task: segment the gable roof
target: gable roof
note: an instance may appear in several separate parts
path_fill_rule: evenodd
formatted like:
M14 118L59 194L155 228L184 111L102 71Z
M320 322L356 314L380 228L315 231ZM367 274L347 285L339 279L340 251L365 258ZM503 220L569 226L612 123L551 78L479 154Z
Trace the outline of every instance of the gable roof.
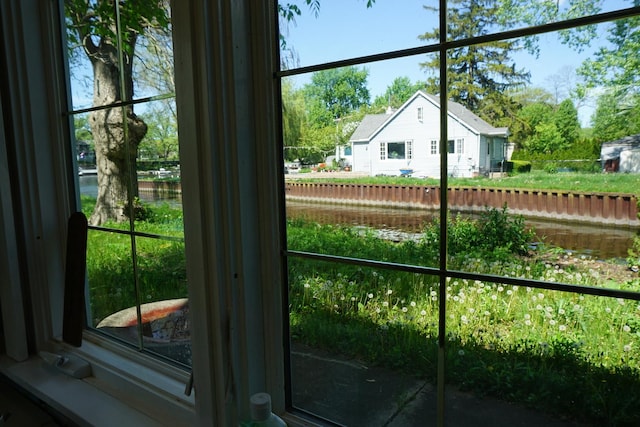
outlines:
M401 114L418 96L422 96L438 108L440 109L439 97L431 95L419 90L410 98L397 110L391 114L380 114L366 115L363 119L350 138L350 142L368 141L396 117ZM491 125L460 104L449 100L447 104L449 115L456 119L468 127L476 133L484 135L506 136L509 129L505 127L497 128Z

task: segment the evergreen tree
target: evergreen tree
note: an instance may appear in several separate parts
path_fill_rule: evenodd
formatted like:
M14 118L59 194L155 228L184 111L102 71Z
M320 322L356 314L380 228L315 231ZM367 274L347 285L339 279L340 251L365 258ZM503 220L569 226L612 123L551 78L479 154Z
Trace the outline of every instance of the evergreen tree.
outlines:
M555 114L555 126L567 145L571 145L578 141L580 134L580 125L578 116L578 112L573 103L570 99L566 99L558 105Z
M468 46L450 50L447 57L448 83L448 98L461 104L476 113L482 113L482 101L492 94L495 103L505 91L528 83L531 74L517 68L509 55L523 48L519 40L505 40L485 44ZM501 12L500 3L493 0L450 0L447 16L448 20L447 33L448 40L458 40L483 35L496 30L496 16ZM439 80L438 72L440 65L440 58L435 57L420 65L436 74L427 80L427 87L430 92L437 92ZM439 30L435 29L420 36L420 40L437 41L440 36ZM424 6L430 10L436 10L435 8Z

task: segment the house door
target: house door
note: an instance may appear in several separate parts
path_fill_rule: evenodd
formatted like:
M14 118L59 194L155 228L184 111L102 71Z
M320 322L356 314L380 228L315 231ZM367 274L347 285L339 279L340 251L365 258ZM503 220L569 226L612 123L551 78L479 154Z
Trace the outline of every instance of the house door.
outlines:
M371 173L371 162L369 150L369 144L358 144L354 143L352 155L353 155L353 172L362 172Z

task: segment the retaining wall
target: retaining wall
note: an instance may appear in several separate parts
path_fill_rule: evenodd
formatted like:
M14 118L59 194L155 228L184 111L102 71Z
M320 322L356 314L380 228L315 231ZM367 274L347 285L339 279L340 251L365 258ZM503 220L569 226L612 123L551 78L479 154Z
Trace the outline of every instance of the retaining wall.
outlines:
M526 216L612 225L640 226L638 215L638 201L636 195L605 193L569 192L550 190L495 189L467 187L450 187L447 192L448 205L455 211L481 211L488 207L502 208L506 204L510 212ZM349 203L376 206L394 206L411 208L438 209L441 203L440 187L436 186L392 185L378 185L325 183L285 182L286 198L310 201L330 201L334 203Z

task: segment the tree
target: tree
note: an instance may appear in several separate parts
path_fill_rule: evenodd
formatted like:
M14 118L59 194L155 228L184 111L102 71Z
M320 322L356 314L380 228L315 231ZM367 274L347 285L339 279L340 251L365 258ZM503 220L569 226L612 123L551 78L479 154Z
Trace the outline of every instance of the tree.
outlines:
M285 159L291 161L303 158L308 150L300 150L295 147L302 147L303 128L305 125L305 109L302 91L296 90L291 80L282 79L282 112L283 116L282 120L284 145L285 150L284 155Z
M412 83L408 77L404 76L395 78L390 86L388 86L384 94L376 97L372 106L372 109L376 111L383 111L386 107L396 108L400 107L405 102L417 91L425 87L425 83Z
M578 112L573 103L570 99L566 99L558 105L554 115L554 124L567 145L572 145L578 141L580 134L580 124L578 116Z
M368 70L352 66L320 71L313 74L310 83L305 85L304 90L309 120L312 125L318 127L335 126L335 121L345 117L355 110L370 103L370 95L367 86Z
M505 40L485 44L462 47L448 51L447 63L448 79L447 85L449 98L463 105L474 112L480 112L482 100L493 94L496 99L503 92L523 85L529 81L530 73L517 69L509 55L523 48L519 40ZM495 28L496 16L499 12L501 3L494 0L451 0L448 15L447 38L453 40L478 36L486 34ZM420 65L435 74L427 80L427 86L430 91L436 93L439 86L439 77L440 57L435 57ZM439 28L418 36L422 41L439 40L440 34ZM434 7L425 6L425 9L437 11Z
M634 94L623 94L617 91L610 91L605 93L598 98L595 112L592 118L593 136L596 141L603 142L614 140L630 135L640 133L640 111L636 106L640 104L640 95Z
M108 107L116 103L133 100L134 91L133 72L137 41L151 28L168 28L169 16L164 0L134 0L115 2L108 0L66 0L65 5L69 43L81 48L91 64L93 75L93 107L104 107L89 112L89 121L94 139L98 177L98 194L95 208L89 222L97 226L108 220L122 221L127 218L127 205L137 195L136 160L138 145L147 132L147 125L135 113L132 105Z

